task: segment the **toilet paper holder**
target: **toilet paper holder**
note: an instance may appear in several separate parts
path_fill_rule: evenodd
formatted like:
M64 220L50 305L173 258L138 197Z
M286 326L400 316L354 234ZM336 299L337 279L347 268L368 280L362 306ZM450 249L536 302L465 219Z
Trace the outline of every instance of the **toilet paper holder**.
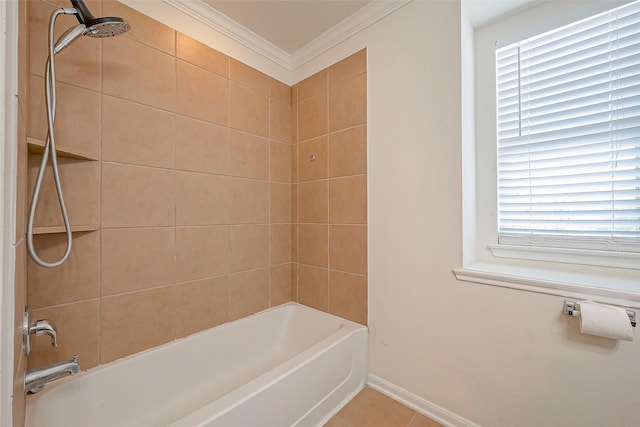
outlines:
M578 302L565 300L564 302L563 309L564 314L572 316L579 316L580 312L578 308L579 304ZM630 320L632 327L636 327L636 315L635 311L629 310L625 310Z

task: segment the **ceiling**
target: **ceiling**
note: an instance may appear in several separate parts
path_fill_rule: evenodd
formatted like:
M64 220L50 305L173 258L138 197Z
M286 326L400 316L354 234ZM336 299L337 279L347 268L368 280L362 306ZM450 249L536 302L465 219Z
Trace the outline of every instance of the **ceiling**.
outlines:
M434 0L162 0L172 6L241 43L289 70L294 69L323 52L411 1L436 1ZM461 0L463 15L477 28L499 17L543 0Z
M244 27L288 53L292 54L307 44L368 4L372 0L298 0L203 0L203 2L225 15Z
M474 28L478 28L491 22L500 17L531 6L536 3L538 3L542 0L462 0L462 7L465 15Z

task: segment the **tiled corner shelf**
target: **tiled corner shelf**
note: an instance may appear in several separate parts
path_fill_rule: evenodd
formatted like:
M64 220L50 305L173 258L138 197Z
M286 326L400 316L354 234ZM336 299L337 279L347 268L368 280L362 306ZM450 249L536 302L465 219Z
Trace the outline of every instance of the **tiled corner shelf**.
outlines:
M58 157L92 161L98 161L96 157L76 148L63 145L57 143L56 150ZM59 234L66 233L65 225L55 225L51 226L37 226L33 228L34 235L53 234ZM44 151L45 142L31 137L27 137L28 152L32 154L40 154ZM88 232L97 231L101 227L97 224L83 225L71 225L71 232Z
M45 234L50 234L65 233L66 231L64 225L60 226L52 226L38 227L34 227L33 230L34 235ZM84 232L97 231L100 227L97 225L77 225L75 226L71 225L72 232Z
M57 145L57 152L58 156L63 157L79 159L86 160L98 160L97 158L82 152L74 148L59 144L55 144ZM28 137L27 136L28 152L35 154L40 154L43 152L45 143L44 141Z

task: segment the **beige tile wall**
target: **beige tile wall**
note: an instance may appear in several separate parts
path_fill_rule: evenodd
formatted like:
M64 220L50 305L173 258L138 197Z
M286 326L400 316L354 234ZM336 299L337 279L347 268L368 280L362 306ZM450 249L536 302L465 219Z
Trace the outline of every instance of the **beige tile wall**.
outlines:
M44 269L22 256L28 275L28 299L36 318L48 318L57 323L60 346L54 350L46 337L35 337L28 365L34 367L69 358L77 352L83 370L291 300L292 267L291 214L292 163L290 87L112 0L95 0L87 3L94 14L125 17L133 27L125 36L101 40L81 38L56 57L58 88L57 143L95 160L60 158L60 167L71 223L95 228L75 233L71 258L59 268ZM21 87L30 85L25 114L29 112L28 137L43 140L46 133L43 87L43 73L46 56L46 27L52 11L68 2L32 0L28 2L29 70ZM50 176L43 189L35 226L56 226L62 224ZM63 253L65 242L64 233L36 235L36 247L48 261ZM39 155L30 153L28 193L32 191ZM57 23L57 35L76 23L72 16L62 16ZM25 367L16 356L16 373Z
M366 77L366 51L362 50L299 83L292 88L292 136L294 143L292 157L293 180L292 203L292 215L296 221L292 232L294 257L297 270L293 283L292 298L304 304L363 324L367 324L367 238Z
M239 62L112 0L91 0L89 6L94 13L126 17L133 29L124 36L102 40L82 38L56 57L59 97L56 127L58 144L95 161L61 157L60 168L72 225L91 228L74 233L74 249L68 262L56 269L42 269L22 255L24 281L17 281L17 314L28 299L36 318L49 318L58 324L60 346L54 350L45 337L35 337L28 365L34 367L79 355L84 370L294 299L302 303L365 324L367 320L366 99L366 51L361 51L291 88ZM28 45L28 72L23 72L23 134L42 141L46 133L42 87L48 15L66 2L33 0L23 8ZM43 189L36 226L59 226L61 222L50 178ZM36 245L45 260L57 258L64 250L64 233L36 235ZM25 144L21 144L24 160L23 195L31 195L39 154L29 154L28 171ZM74 24L74 17L60 17L57 35ZM16 379L20 379L26 363L16 355ZM18 203L19 218L26 217L26 199ZM24 414L24 400L15 399L17 414ZM19 223L19 235L24 237L24 223Z

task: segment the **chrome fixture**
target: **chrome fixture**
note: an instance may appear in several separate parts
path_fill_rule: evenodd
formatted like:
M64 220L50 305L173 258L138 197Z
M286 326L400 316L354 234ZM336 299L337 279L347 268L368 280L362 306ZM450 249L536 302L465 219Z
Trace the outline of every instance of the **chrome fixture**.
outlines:
M47 366L32 369L25 372L24 381L25 391L33 394L39 392L43 388L45 384L68 375L79 373L80 367L77 361L78 355L74 355L71 360L52 364ZM35 335L37 336L46 335L50 336L52 347L58 347L57 334L55 326L51 321L44 319L31 322L31 309L26 305L23 316L23 355L28 356L31 350L30 335Z
M48 50L49 54L45 65L45 92L48 129L45 144L30 206L27 225L27 245L30 256L40 266L50 268L60 266L70 255L72 244L72 232L62 192L59 175L54 132L54 127L56 104L55 55L59 53L81 35L94 38L101 38L115 36L122 34L130 29L129 25L124 19L117 17L103 17L97 18L92 15L82 0L71 0L73 8L61 8L54 11L49 20ZM33 228L35 214L44 173L50 156L55 185L67 239L66 251L61 258L53 262L47 262L39 258L35 250L33 242ZM78 20L79 24L69 29L54 43L54 34L55 22L58 16L63 15L75 15Z
M122 34L130 30L130 26L124 19L117 17L101 17L97 18L92 15L82 0L71 0L72 5L76 11L76 16L80 24L85 25L86 29L83 34L86 36L94 38L101 38L117 36Z
M28 356L31 350L30 335L37 335L35 336L48 335L50 338L52 347L57 347L58 345L56 328L54 323L45 319L38 320L34 322L31 322L31 309L26 305L23 317L23 355Z
M576 317L580 316L579 302L565 300L563 306L563 313L567 315ZM629 318L632 327L636 327L637 323L636 322L636 312L632 310L625 310L627 315Z
M77 361L78 355L74 355L71 360L56 363L46 366L32 369L25 372L24 381L25 391L29 393L34 394L42 390L46 383L71 375L75 374L80 371L80 367Z
M37 336L45 335L49 335L51 339L51 343L52 347L58 347L57 339L57 335L55 326L50 320L42 319L44 320L39 320L31 324L29 331L29 334L34 334Z

